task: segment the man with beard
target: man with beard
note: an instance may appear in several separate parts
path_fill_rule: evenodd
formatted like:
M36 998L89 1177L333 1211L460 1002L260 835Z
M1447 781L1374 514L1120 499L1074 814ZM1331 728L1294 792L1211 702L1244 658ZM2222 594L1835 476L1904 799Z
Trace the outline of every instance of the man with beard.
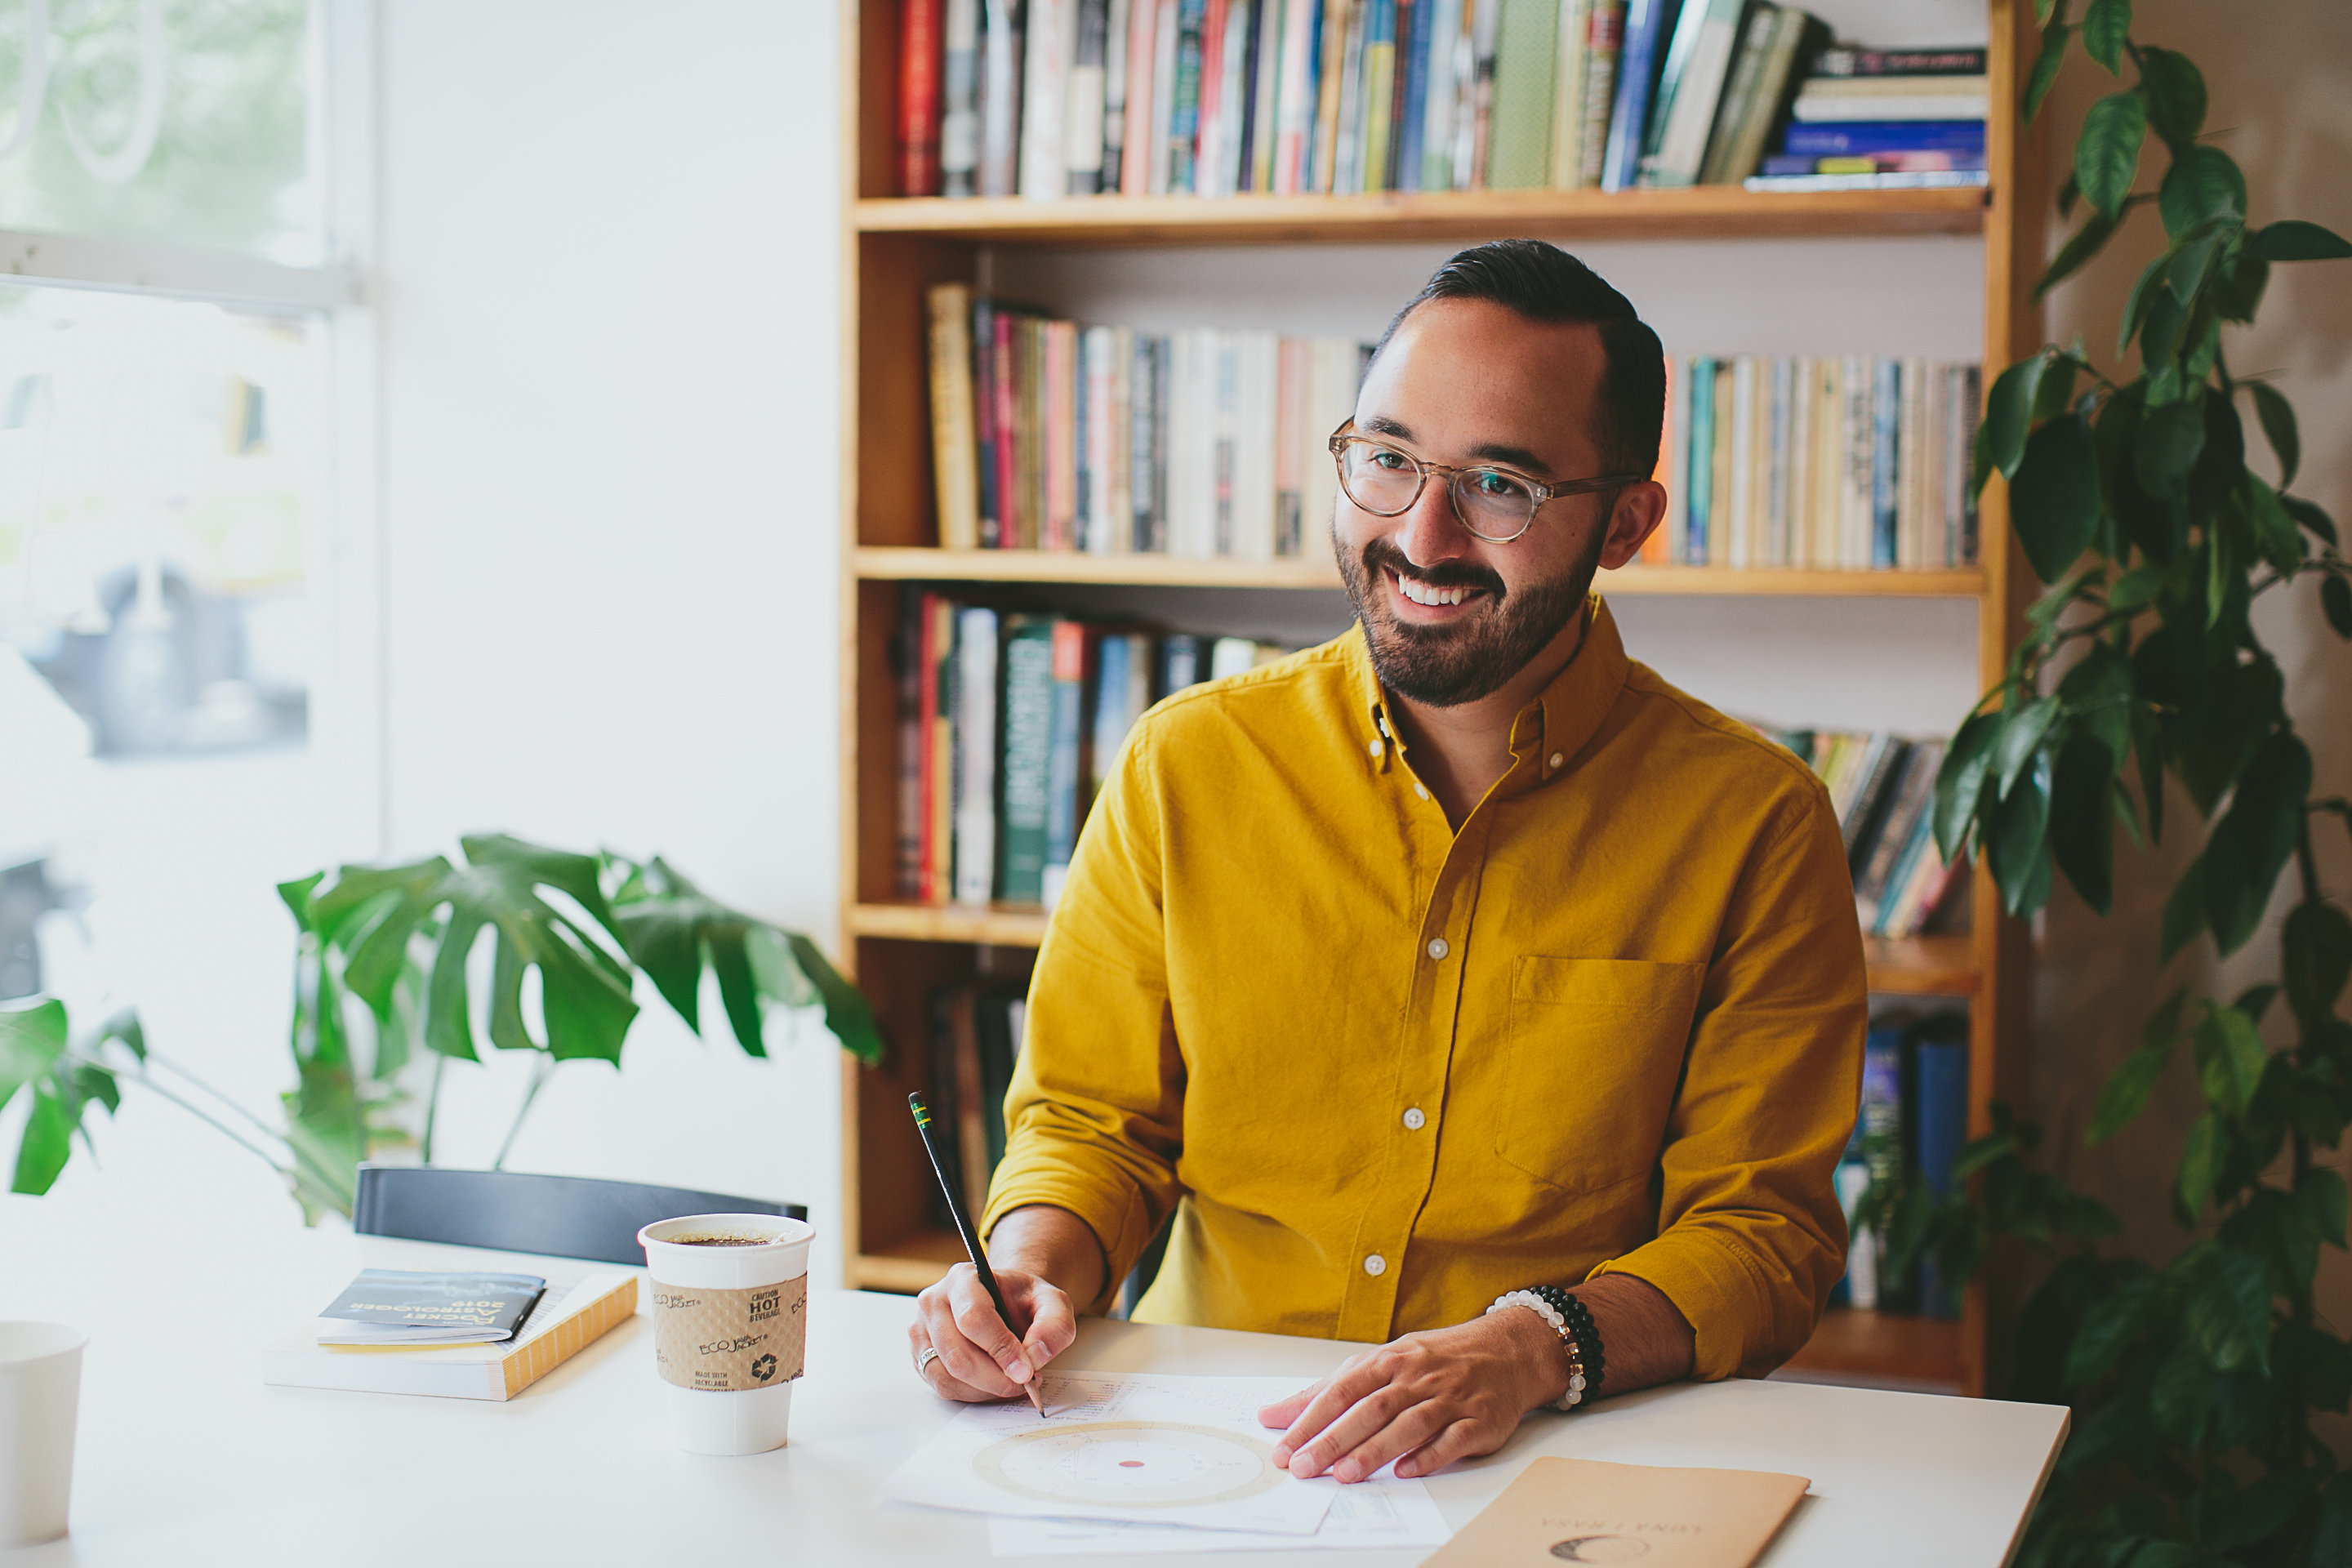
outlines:
M1171 1239L1138 1319L1379 1342L1324 1382L1261 1412L1291 1473L1358 1481L1391 1461L1408 1477L1499 1447L1527 1410L1688 1376L1760 1375L1803 1344L1842 1267L1845 1235L1831 1177L1855 1116L1865 1002L1863 955L1839 828L1821 784L1797 761L1629 661L1592 576L1633 559L1666 501L1654 481L1664 377L1657 339L1614 289L1550 245L1512 240L1456 255L1397 317L1366 372L1353 418L1331 437L1343 487L1330 530L1359 625L1326 647L1170 698L1139 723L1087 824L1035 971L1008 1115L1011 1138L982 1221L1014 1331L1009 1333L965 1264L923 1295L910 1334L919 1371L940 1394L971 1401L1011 1396L1073 1338L1076 1310L1100 1310L1164 1223Z

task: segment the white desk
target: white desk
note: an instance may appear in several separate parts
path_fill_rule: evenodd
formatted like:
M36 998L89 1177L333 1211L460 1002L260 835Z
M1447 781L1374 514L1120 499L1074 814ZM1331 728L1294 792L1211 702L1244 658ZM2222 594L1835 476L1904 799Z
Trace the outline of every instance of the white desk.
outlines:
M751 1458L707 1458L673 1451L661 1435L647 1324L631 1321L509 1404L272 1388L259 1383L254 1354L260 1342L315 1312L356 1269L354 1241L340 1232L145 1236L124 1215L44 1200L0 1196L0 1318L57 1318L89 1331L70 1537L1 1556L5 1568L180 1568L201 1563L406 1568L433 1563L936 1564L989 1556L981 1517L877 1505L882 1480L951 1411L912 1377L903 1336L912 1303L903 1297L818 1290L810 1302L808 1373L796 1390L790 1447ZM1766 1558L1771 1565L1992 1568L2004 1561L2066 1428L2063 1408L1776 1383L1741 1382L1634 1393L1571 1417L1531 1416L1505 1450L1429 1481L1447 1521L1459 1528L1536 1455L1552 1453L1635 1463L1772 1469L1811 1477L1813 1489ZM1305 1339L1089 1321L1064 1364L1110 1369L1319 1376L1358 1347ZM1423 1552L1241 1553L1180 1559L1219 1567L1414 1564ZM1050 1558L1069 1568L1111 1559Z

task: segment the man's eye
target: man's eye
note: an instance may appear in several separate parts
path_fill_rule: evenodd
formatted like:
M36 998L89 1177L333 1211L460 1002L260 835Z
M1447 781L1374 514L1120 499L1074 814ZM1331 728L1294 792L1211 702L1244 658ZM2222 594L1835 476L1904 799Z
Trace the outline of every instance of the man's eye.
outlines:
M1496 470L1475 470L1469 478L1476 493L1483 497L1496 499L1523 499L1530 493L1526 483L1514 476Z
M1402 472L1412 468L1411 460L1401 453L1388 448L1372 448L1370 461L1375 465L1391 471Z

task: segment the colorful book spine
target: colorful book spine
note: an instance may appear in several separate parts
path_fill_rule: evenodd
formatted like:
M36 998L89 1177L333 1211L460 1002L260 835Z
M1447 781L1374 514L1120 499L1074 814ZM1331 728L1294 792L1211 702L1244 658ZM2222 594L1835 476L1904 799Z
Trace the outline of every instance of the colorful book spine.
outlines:
M1018 184L1022 89L1020 0L982 0L981 42L980 140L978 153L978 188L982 196L1007 196L1015 194Z
M1901 447L1899 438L1902 382L1899 362L1883 357L1875 363L1871 399L1872 419L1871 476L1872 520L1870 566L1886 570L1898 564L1898 514Z
M1087 781L1084 700L1093 633L1080 622L1063 618L1052 624L1050 708L1045 778L1045 818L1039 900L1049 910L1057 905L1074 850L1078 826L1088 801L1081 793Z
M1610 127L1612 123L1626 15L1626 0L1591 0L1584 58L1584 79L1581 90L1582 123L1579 138L1580 161L1574 188L1591 189L1600 187L1605 168Z
M1677 8L1675 0L1631 0L1626 8L1622 48L1619 63L1617 89L1611 119L1601 187L1611 192L1632 188L1637 182L1651 108L1664 50Z
M1815 157L1921 152L1948 152L1981 154L1985 152L1985 125L1982 119L1957 121L1822 123L1795 122L1790 126L1781 151L1790 154Z
M940 195L961 198L976 195L980 138L980 0L946 0L943 16L942 108L940 132Z
M960 611L957 624L953 721L955 733L952 893L956 902L984 905L994 892L997 663L997 617L994 610L971 606Z
M1167 144L1167 193L1191 194L1194 193L1205 31L1210 0L1178 0L1176 14L1176 41Z
M1109 8L1114 0L1077 0L1076 26L1063 115L1066 195L1076 196L1098 195L1103 186L1105 143L1103 133L1107 89Z
M927 291L929 320L929 361L935 509L939 544L947 549L976 549L980 542L979 461L974 416L973 360L971 334L972 306L971 289L961 284L941 284Z
M911 197L939 195L940 188L944 0L900 0L900 64L897 152L898 195Z
M1537 189L1549 187L1554 70L1557 65L1557 29L1559 13L1559 0L1501 0L1501 29L1497 50L1487 184L1494 189Z
M1003 653L1003 735L997 824L999 841L994 862L994 897L1002 901L1028 904L1042 903L1047 837L1050 752L1053 715L1053 616L1013 616L1006 622Z

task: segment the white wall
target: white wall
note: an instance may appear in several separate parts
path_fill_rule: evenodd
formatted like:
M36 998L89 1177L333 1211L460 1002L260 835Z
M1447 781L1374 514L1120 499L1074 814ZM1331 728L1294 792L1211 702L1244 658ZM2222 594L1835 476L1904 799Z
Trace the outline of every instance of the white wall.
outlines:
M719 0L655 6L608 0L399 0L383 6L380 41L385 850L402 856L448 847L458 832L501 828L563 847L662 853L719 897L831 942L835 880L836 119L831 5ZM747 1063L725 1034L698 1044L648 993L621 1073L590 1062L558 1069L509 1163L519 1168L647 1179L808 1202L828 1246L838 1242L837 1068L829 1037L812 1028L769 1063ZM520 1091L523 1062L453 1068L438 1159L488 1163Z

